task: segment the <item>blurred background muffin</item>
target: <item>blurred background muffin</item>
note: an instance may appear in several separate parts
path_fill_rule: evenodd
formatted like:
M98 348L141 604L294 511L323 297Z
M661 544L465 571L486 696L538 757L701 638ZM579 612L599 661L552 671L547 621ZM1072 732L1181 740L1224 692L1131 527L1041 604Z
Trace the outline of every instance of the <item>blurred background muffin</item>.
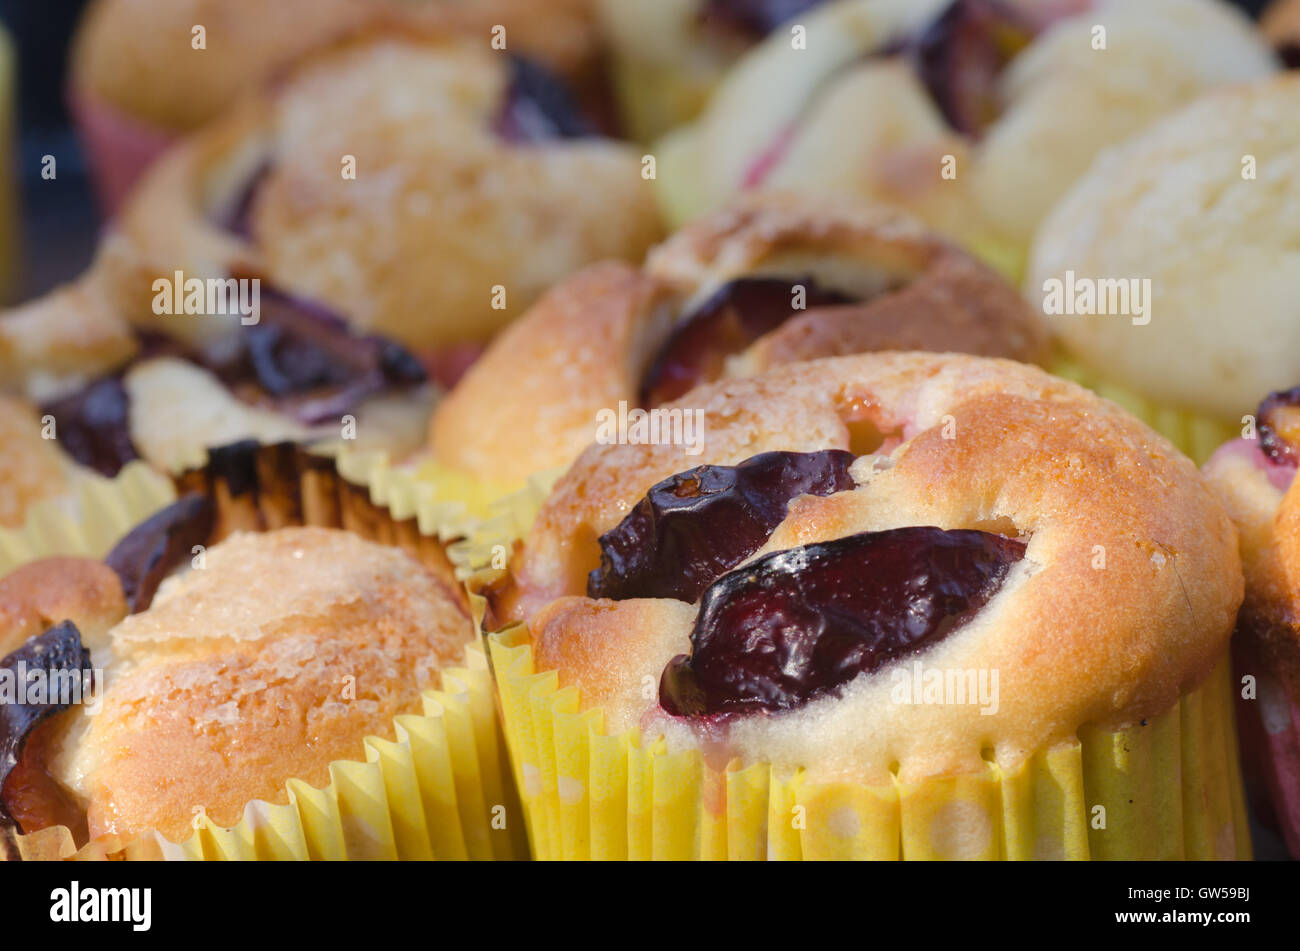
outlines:
M777 187L856 195L903 207L1017 275L1037 222L1102 148L1125 138L1209 87L1265 76L1278 63L1248 19L1222 0L1097 0L1093 3L1062 3L1045 0L850 0L821 6L803 18L807 43L780 31L743 58L721 83L698 120L661 142L658 181L666 212L675 223L699 214L740 190Z
M215 117L242 96L279 77L298 56L376 22L435 23L486 43L495 24L507 27L507 48L536 58L572 78L588 78L595 63L596 38L588 0L479 0L471 4L436 0L276 0L95 0L87 9L74 39L68 93L85 149L93 156L92 170L99 200L107 211L114 210L139 174L172 141ZM196 49L195 29L203 27L202 48Z
M1074 285L1085 303L1088 283L1109 280L1129 289L1150 288L1143 312L1106 313L1108 294L1098 294L1092 313L1077 305L1048 319L1071 355L1101 379L1115 382L1152 403L1236 429L1255 406L1261 392L1289 387L1300 377L1300 124L1293 120L1300 108L1300 74L1286 73L1271 79L1213 92L1160 121L1144 133L1104 153L1047 217L1035 240L1024 291L1031 301L1046 305L1049 287Z
M0 389L23 394L52 412L63 431L113 428L115 443L171 472L201 463L204 449L242 439L356 438L354 448L382 448L399 457L420 444L434 392L425 382L453 380L491 336L547 287L581 265L603 258L638 258L660 233L652 191L632 150L595 134L558 79L541 67L440 29L384 28L315 52L275 84L182 140L148 171L106 234L93 265L79 279L0 317ZM117 455L110 470L135 457Z

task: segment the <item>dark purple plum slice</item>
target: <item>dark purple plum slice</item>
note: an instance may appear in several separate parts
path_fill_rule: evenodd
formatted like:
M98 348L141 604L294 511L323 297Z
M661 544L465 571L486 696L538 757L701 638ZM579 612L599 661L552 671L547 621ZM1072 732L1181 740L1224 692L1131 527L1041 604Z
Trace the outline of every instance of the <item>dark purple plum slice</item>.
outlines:
M129 398L120 376L111 376L98 379L76 392L45 404L40 412L54 417L57 442L67 454L80 463L107 477L114 477L129 462L139 457L131 439L129 423Z
M310 425L342 415L356 406L363 398L386 389L422 383L428 378L420 361L399 344L377 335L358 335L338 315L319 304L262 287L259 323L240 327L238 346L218 354L208 354L204 361L230 389L252 383L270 398L277 409Z
M1289 390L1270 393L1259 405L1256 416L1261 451L1275 463L1294 467L1300 464L1300 386Z
M595 130L578 108L565 82L542 64L523 57L510 56L510 76L505 96L494 123L495 133L505 141L516 144L538 143L556 139L579 138L595 135Z
M17 687L20 673L35 687L33 675L39 671L50 687L57 683L48 676L63 672L77 672L85 685L84 672L91 670L90 653L82 645L80 633L72 621L65 621L32 638L21 647L0 660L0 668L10 671ZM40 703L10 702L0 703L0 825L16 826L5 793L5 785L18 764L28 739L41 723L70 706L66 697L47 697L51 702ZM23 688L22 697L27 698L27 690Z
M773 330L797 313L791 306L795 286L805 288L804 301L807 308L853 303L855 299L838 291L819 287L809 278L750 277L737 279L725 284L680 320L662 347L642 382L641 405L649 407L677 398L698 384L721 377L726 357L743 350L763 335Z
M239 189L227 211L218 218L215 223L218 227L247 241L252 240L252 209L260 188L269 176L273 166L271 162L265 161L248 178Z
M789 501L802 494L825 496L855 487L848 471L855 457L842 449L808 453L770 452L757 455L736 466L701 466L673 476L653 486L619 525L600 537L601 566L588 576L588 597L617 599L667 597L693 603L715 579L760 549L787 514Z
M875 670L887 661L937 643L965 623L992 598L1026 548L1020 541L981 531L910 527L860 534L771 554L719 578L706 592L691 636L692 654L675 657L664 670L660 685L660 703L671 715L694 716L789 710L837 690L859 674Z
M1034 39L1034 27L1018 11L997 0L955 0L912 43L912 55L917 73L949 125L961 133L978 139L1000 113L996 82L1005 66Z
M706 23L718 23L756 41L765 37L777 27L804 12L822 4L826 0L705 0L701 16Z
M130 613L138 613L149 608L160 582L191 556L193 546L206 544L211 536L214 518L213 504L207 498L197 493L191 493L179 499L138 525L119 541L105 559L105 563L118 574Z

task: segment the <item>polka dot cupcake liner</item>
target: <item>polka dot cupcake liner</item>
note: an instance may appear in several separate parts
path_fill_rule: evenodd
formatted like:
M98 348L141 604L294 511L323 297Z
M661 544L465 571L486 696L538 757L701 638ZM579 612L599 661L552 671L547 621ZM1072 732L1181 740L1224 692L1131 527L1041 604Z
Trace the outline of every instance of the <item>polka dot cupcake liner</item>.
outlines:
M798 771L786 776L768 764L732 763L720 771L707 765L698 751L668 753L663 741L630 733L606 735L599 710L583 710L575 687L560 688L556 671L537 671L526 627L516 626L488 637L512 766L521 794L533 856L540 859L796 860L1075 859L1249 859L1250 844L1233 722L1231 668L1225 658L1206 682L1161 716L1115 731L1083 729L1074 741L1036 752L1012 769L989 762L982 773L879 786L848 783L812 784Z
M1199 466L1206 462L1217 448L1240 435L1239 430L1216 419L1167 406L1151 401L1064 356L1059 356L1048 369L1054 374L1085 386L1096 394L1117 404L1165 437Z
M23 859L236 860L516 859L528 855L522 816L498 718L489 664L481 643L468 645L462 666L442 670L440 689L423 693L421 711L394 718L392 738L364 737L363 759L332 762L323 789L294 778L285 782L283 802L250 801L237 825L221 828L203 814L196 815L191 836L176 844L155 831L126 840L108 837L79 847L68 828L51 828L25 836L0 832L0 854ZM457 536L462 505L446 506L397 476L382 457L342 454L330 457L294 444L261 445L249 442L212 450L206 464L171 481L142 466L77 511L50 510L34 544L50 546L47 539L58 538L61 553L99 557L138 520L125 513L153 513L174 499L177 491L204 493L214 504L213 542L235 531L259 531L304 524L348 529L372 541L402 547L437 574L452 577L445 540Z

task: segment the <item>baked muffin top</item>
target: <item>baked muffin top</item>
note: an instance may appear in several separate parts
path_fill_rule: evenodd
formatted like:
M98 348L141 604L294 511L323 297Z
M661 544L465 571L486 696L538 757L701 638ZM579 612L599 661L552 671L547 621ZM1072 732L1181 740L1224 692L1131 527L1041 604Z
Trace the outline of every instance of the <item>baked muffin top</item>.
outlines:
M1071 270L1077 278L1150 281L1148 323L1137 326L1126 316L1057 316L1051 326L1080 358L1110 377L1158 401L1205 413L1234 425L1256 405L1260 392L1292 386L1300 376L1300 126L1291 119L1300 107L1300 76L1287 74L1262 82L1214 91L1104 154L1051 213L1036 237L1025 285L1026 296L1041 302L1047 280L1065 280Z
M153 828L179 842L198 809L222 826L236 823L251 799L285 802L284 782L292 777L323 786L331 760L362 758L365 735L393 738L393 716L420 711L420 691L439 685L439 670L458 661L474 632L457 592L401 550L371 543L347 532L320 528L288 528L260 534L236 534L206 551L203 565L166 580L148 610L123 618L91 652L91 664L107 671L100 712L89 718L73 710L51 721L30 738L28 755L41 757L55 781L85 810L89 835L129 835ZM41 607L45 615L84 616L72 604Z
M704 744L713 756L804 768L819 776L885 781L894 764L901 779L978 769L983 755L1012 766L1030 751L1072 738L1084 724L1113 728L1165 711L1221 659L1243 593L1234 528L1192 463L1142 424L1081 388L1021 364L965 356L887 353L812 361L699 388L681 402L704 409L704 452L694 457L675 445L593 445L562 478L543 506L513 568L513 584L497 600L498 617L528 619L540 669L558 669L561 685L577 685L583 705L603 709L606 729L664 733L672 744ZM791 700L777 687L774 701L685 713L676 699L665 708L665 670L681 655L695 655L707 634L725 655L771 608L761 603L740 627L722 617L734 593L800 583L799 559L813 565L846 545L882 543L893 530L905 530L899 562L949 542L992 552L997 584L975 599L963 623L902 662L858 673ZM592 587L617 553L609 536L658 482L678 496L703 476L693 466L736 466L770 452L822 453L847 450L851 482L794 498L758 546L697 598L646 595L637 581L614 597L595 598ZM939 670L998 672L1001 699L991 714L976 706L893 703L896 670L914 659ZM718 521L688 525L662 544L656 570L669 579L733 546L746 527L724 504ZM623 524L620 543L643 548L659 527L638 534ZM847 599L877 575L848 573ZM890 578L888 562L882 568L886 593L917 578ZM809 574L806 591L826 589Z
M641 268L610 262L589 267L557 285L499 337L435 411L431 427L432 453L444 464L509 484L533 472L568 464L597 434L599 414L621 405L650 409L710 379L750 375L769 367L811 358L879 350L950 350L1029 361L1043 360L1048 350L1045 323L998 274L911 217L858 201L773 192L745 197L686 226L652 250ZM545 434L545 438L511 439L502 434L519 431Z

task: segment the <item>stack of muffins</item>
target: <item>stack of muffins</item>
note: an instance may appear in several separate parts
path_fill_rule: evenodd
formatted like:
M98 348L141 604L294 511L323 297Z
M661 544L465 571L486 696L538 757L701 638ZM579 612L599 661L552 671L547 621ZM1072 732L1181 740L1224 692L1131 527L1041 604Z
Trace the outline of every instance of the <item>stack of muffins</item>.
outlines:
M107 225L92 264L70 283L0 314L0 739L0 850L11 859L1241 859L1300 855L1300 592L1289 564L1300 535L1300 319L1300 75L1300 3L1280 0L1258 25L1223 0L616 0L258 4L237 0L93 0L73 44L69 97Z

